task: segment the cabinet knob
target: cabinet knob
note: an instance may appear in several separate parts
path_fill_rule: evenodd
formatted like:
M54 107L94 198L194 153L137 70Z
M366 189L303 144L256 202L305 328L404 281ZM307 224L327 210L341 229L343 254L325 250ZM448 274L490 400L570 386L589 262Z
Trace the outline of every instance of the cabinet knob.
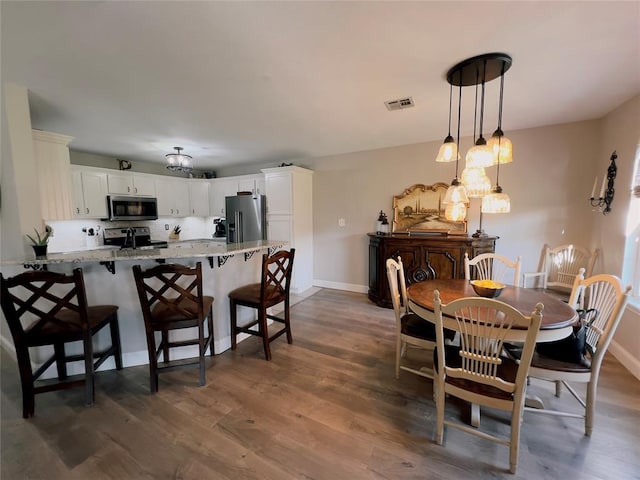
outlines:
M76 208L77 215L78 214L80 214L80 208Z
M171 211L171 215L172 214L174 213L174 209L169 210Z
M86 213L89 214L90 212L89 208L86 208Z
M131 189L128 185L127 190L127 192L130 193L131 191Z
M137 187L134 187L135 193L138 193L138 191Z

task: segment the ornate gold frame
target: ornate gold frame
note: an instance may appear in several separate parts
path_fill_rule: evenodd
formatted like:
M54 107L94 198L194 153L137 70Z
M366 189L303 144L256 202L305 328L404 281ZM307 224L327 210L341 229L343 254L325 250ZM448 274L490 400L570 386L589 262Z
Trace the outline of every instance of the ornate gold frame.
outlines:
M449 185L440 182L430 185L416 184L406 189L399 195L393 196L393 221L392 232L397 233L408 233L415 232L449 234L467 234L467 218L459 222L447 221L444 216L444 206L442 202Z

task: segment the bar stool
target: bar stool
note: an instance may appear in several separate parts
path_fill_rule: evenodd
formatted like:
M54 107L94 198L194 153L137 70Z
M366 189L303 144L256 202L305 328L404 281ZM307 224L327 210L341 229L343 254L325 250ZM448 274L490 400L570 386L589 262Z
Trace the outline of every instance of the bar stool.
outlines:
M295 249L293 248L289 251L282 250L270 256L264 253L262 261L262 267L261 282L240 287L230 292L231 346L232 350L237 350L237 333L245 333L262 338L266 360L271 360L270 342L285 333L289 344L293 343L290 326L290 298L289 294ZM244 326L237 326L237 306L243 306L256 309L258 314L257 319ZM284 302L284 317L279 317L267 313L267 309ZM284 324L283 328L269 336L267 324L268 319ZM257 331L250 328L258 325Z
M208 347L210 351L210 356L214 356L213 339L213 317L212 313L213 297L203 295L201 262L193 268L177 264L163 264L143 271L139 264L132 267L145 324L149 359L150 381L150 391L155 394L158 390L158 375L160 370L170 370L198 364L200 371L200 386L205 385L205 355ZM170 348L189 346L198 344L199 352L197 360L189 362L171 362L169 355ZM198 338L170 342L169 331L194 327L198 328ZM161 332L161 344L156 346L155 332ZM207 321L209 336L204 336L204 322ZM162 352L164 365L158 366L158 358Z
M9 326L13 338L20 375L23 400L23 418L34 416L35 394L85 385L85 406L92 406L95 400L94 373L108 357L113 356L118 370L122 369L122 358L117 315L118 307L113 305L88 306L82 269L76 267L70 275L46 271L26 272L10 278L0 275L2 310ZM33 372L29 348L52 345L55 353ZM104 350L94 352L92 337L106 325L110 326L111 346ZM67 380L67 363L84 360L85 372L83 380ZM59 382L36 386L36 380L55 362L57 368ZM65 343L82 341L84 351L80 354L70 355L65 354Z

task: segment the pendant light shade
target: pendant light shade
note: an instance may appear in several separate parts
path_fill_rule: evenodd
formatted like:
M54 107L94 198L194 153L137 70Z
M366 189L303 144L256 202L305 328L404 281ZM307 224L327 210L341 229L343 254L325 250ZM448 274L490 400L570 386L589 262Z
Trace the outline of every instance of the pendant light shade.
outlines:
M502 192L502 188L500 186L496 186L492 191L492 193L483 197L482 201L481 212L484 213L510 213L510 199L508 195Z
M465 187L456 180L454 180L451 185L447 190L443 199L442 203L446 205L457 203L468 203L469 201Z
M457 222L462 221L466 218L467 210L465 203L461 202L457 202L455 203L451 203L446 205L445 212L445 218L449 221L455 221Z
M460 159L459 151L458 150L458 146L451 135L451 122L452 100L452 85L450 85L450 98L449 109L448 134L444 140L443 145L440 147L439 152L436 158L436 162L444 163L445 162L451 162L456 161Z
M192 157L188 155L180 153L184 149L181 147L174 147L175 153L171 153L166 155L167 163L167 169L174 171L183 172L187 173L193 171L192 161Z
M492 165L509 163L513 161L513 153L512 142L505 136L501 129L497 129L493 134L488 144L492 151L494 157Z
M493 151L481 136L476 143L468 152L466 156L466 167L488 167L494 165L494 155Z
M468 167L463 170L461 177L462 182L466 189L467 195L470 198L479 198L491 192L491 182L483 167Z

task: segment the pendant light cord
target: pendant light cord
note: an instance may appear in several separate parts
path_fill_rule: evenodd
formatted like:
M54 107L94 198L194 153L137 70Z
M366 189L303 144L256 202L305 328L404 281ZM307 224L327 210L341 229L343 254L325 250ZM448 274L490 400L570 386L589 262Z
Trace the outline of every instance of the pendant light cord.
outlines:
M461 110L462 89L462 85L460 85L459 88L458 112L457 127L457 132L456 155L456 173L455 178L457 182L458 179L458 167L460 155L459 156L460 140L460 132ZM452 89L452 83L451 86Z
M452 89L453 85L451 83L450 85L450 96L449 111L448 130L448 137L452 136L451 135L451 120L452 100Z
M485 90L486 68L486 59L483 63L482 85L481 88L481 105L480 118L479 135L479 139L483 137L483 120L484 108Z

